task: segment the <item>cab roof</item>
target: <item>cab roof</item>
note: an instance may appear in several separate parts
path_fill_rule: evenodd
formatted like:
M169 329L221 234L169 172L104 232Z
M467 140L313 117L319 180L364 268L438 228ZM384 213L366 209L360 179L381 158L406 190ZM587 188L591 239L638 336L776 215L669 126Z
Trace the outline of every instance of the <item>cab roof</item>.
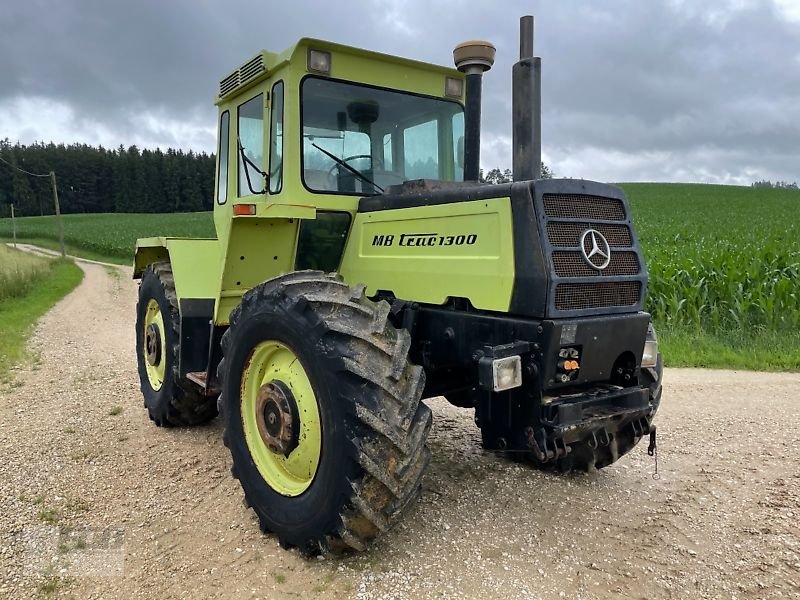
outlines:
M307 69L306 58L309 49L328 51L332 56L332 63L336 63L336 56L346 55L368 61L374 64L390 64L425 73L460 78L464 75L454 68L450 68L439 65L382 53L313 38L303 38L280 54L263 50L243 64L220 81L218 93L214 104L219 104L260 81L271 76L276 71L290 64L300 68L304 73Z

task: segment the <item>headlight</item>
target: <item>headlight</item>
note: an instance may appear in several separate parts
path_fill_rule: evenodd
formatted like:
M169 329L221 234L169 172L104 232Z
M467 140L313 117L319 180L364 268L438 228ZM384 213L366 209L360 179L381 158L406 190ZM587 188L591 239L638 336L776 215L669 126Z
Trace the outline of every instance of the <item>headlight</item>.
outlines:
M648 327L645 345L641 363L641 368L653 368L657 366L658 346L656 332L651 322Z
M522 386L521 358L518 354L510 357L492 360L493 384L494 391L502 391Z
M326 74L330 74L331 70L331 56L330 52L317 50L309 48L307 56L307 70Z

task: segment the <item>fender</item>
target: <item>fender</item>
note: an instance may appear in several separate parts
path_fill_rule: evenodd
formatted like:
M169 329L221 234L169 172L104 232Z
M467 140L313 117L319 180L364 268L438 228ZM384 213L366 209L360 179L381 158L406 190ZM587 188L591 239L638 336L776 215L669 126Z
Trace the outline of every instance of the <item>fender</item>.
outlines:
M154 262L167 261L171 264L180 316L180 345L181 349L179 370L181 377L190 372L205 371L208 363L213 316L217 297L220 266L220 245L217 239L197 239L154 237L137 240L133 269L133 279L139 279L146 268Z

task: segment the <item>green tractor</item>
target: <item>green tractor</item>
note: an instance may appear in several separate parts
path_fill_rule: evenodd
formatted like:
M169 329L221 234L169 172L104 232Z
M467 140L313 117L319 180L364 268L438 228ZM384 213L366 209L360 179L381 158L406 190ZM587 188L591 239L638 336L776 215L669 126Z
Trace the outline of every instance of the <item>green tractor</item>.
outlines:
M623 192L614 186L582 180L540 179L540 59L533 56L533 19L522 17L520 59L513 68L513 184L479 184L481 75L493 65L495 50L488 42L467 42L454 49L455 70L314 39L303 39L282 54L262 51L220 82L215 211L216 239L148 238L137 241L133 276L140 279L136 332L140 385L150 417L159 426L197 425L221 415L233 472L265 532L274 532L282 545L309 554L363 548L393 524L418 494L430 454L426 444L433 418L422 398L442 396L456 406L474 409L484 448L555 471L594 470L612 464L646 436L655 444L654 415L660 402L662 365L649 315L642 310L648 276Z

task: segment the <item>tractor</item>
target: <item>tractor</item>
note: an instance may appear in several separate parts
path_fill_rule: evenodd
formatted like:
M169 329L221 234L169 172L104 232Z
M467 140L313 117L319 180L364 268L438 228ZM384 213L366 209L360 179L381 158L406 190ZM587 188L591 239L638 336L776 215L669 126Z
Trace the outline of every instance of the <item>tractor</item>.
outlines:
M484 449L555 472L593 471L614 463L647 435L655 446L654 416L661 398L662 362L650 317L643 309L648 275L623 190L587 180L541 178L541 59L533 55L533 17L520 20L520 58L512 71L513 183L481 184L479 167L482 76L494 65L495 46L477 40L456 46L453 69L315 39L303 39L281 54L262 51L221 80L216 101L219 110L214 209L215 239L158 237L137 240L133 276L140 281L136 317L136 345L141 388L150 418L161 427L199 425L221 415L233 473L265 532L273 532L283 548L297 547L304 555L365 549L374 538L391 527L418 495L431 454L426 444L433 416L423 399L440 396L474 413Z

